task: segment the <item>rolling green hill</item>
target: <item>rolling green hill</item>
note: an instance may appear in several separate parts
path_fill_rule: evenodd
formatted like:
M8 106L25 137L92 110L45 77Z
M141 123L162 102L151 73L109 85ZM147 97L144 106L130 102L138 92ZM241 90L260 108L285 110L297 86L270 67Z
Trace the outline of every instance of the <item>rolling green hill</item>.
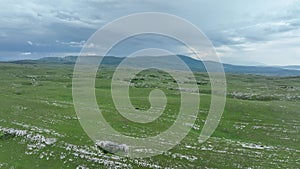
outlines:
M206 73L194 72L200 92L200 107L195 124L185 124L192 127L186 138L169 151L157 156L141 159L132 159L111 154L107 154L96 146L82 129L75 111L72 98L72 92L73 64L54 64L46 59L42 59L33 63L24 62L12 63L0 63L0 88L1 92L0 99L0 168L22 168L26 169L45 168L180 168L299 168L299 142L300 136L299 132L300 116L299 112L300 88L300 77L288 77L234 74L227 74L227 103L220 124L212 136L207 142L200 144L197 140L209 112L211 92L209 78ZM111 97L111 79L114 71L114 67L104 67L97 75L95 87L96 99L104 117L113 128L125 135L137 137L143 137L152 136L164 131L173 124L180 106L180 90L172 78L162 71L152 70L146 70L140 73L130 81L130 98L133 105L136 109L145 110L149 109L150 105L148 98L150 91L158 88L164 91L168 99L167 106L162 116L149 124L135 123L126 119L118 113Z

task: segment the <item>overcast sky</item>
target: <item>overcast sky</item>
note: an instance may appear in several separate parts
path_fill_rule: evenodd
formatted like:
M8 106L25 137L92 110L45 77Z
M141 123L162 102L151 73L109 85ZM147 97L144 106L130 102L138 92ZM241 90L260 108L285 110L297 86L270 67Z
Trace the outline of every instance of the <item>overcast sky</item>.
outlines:
M235 64L249 64L286 65L290 64L295 65L300 65L300 1L294 0L253 0L249 1L231 0L179 0L175 1L161 0L78 0L46 0L42 1L38 0L1 0L0 3L1 8L0 13L0 60L8 60L34 58L49 56L62 56L66 55L77 54L87 39L98 29L104 25L119 17L137 12L164 12L176 15L186 19L191 22L203 31L212 42L221 58L225 62Z

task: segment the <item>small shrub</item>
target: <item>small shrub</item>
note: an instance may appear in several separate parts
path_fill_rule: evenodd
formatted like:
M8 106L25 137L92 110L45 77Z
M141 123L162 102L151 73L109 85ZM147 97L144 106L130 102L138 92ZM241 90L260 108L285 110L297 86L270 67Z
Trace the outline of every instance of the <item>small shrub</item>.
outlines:
M10 133L6 133L2 131L0 133L0 139L2 139L0 140L13 138L17 135Z
M3 137L5 133L2 131L0 131L0 138L2 138Z

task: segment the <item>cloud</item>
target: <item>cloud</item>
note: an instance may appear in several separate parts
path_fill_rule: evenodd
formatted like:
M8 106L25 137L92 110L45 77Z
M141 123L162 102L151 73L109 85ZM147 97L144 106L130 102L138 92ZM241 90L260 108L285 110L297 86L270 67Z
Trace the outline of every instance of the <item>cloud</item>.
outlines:
M289 4L282 4L282 7L275 8L271 11L258 14L253 16L253 21L248 18L248 23L234 24L221 31L208 32L208 36L212 39L218 53L222 58L224 60L230 60L231 64L236 60L238 63L257 64L261 63L266 64L300 64L299 49L296 47L300 45L299 37L300 35L300 19L298 19L300 15L300 1L289 1Z
M86 42L85 40L84 40L77 42L76 41L64 42L57 40L56 41L57 43L61 45L66 45L70 47L75 47L82 48Z
M25 52L21 53L21 55L26 55L24 56L28 55L31 55L31 52Z
M296 47L300 45L299 40L295 40L300 37L300 1L296 0L288 0L266 1L257 0L249 1L233 1L235 0L221 1L214 0L208 1L203 1L193 0L189 1L179 0L175 2L171 2L164 0L147 0L143 1L135 0L126 0L122 1L112 0L84 0L72 1L46 0L42 2L31 0L26 1L20 0L13 1L0 1L0 5L6 7L1 9L0 14L0 52L21 52L25 53L29 51L33 53L74 53L79 52L87 39L98 29L107 23L119 17L136 12L144 12L148 11L165 12L173 14L184 18L200 28L205 33L215 46L218 54L222 57L229 58L236 58L236 60L251 60L255 59L265 63L279 63L278 60L282 59L283 51L287 51L286 56L291 64L300 63ZM116 54L121 55L125 55L136 49L136 47L142 47L146 38L137 38L121 48ZM173 44L169 41L150 38L148 46L168 48L177 48L179 44ZM273 60L267 54L272 53ZM92 47L98 47L95 43ZM298 56L298 61L294 58Z
M36 50L36 52L44 50L49 53L50 49L45 49L45 45L53 51L61 52L65 46L65 52L79 52L82 45L71 44L69 45L61 43L60 46L56 43L56 39L62 42L80 42L85 41L98 29L108 22L118 17L137 11L150 10L158 7L154 6L160 3L156 2L146 1L142 3L138 1L126 0L122 1L108 0L84 0L72 1L68 0L62 2L58 0L48 0L41 2L32 0L26 1L17 0L15 1L0 1L0 5L7 7L0 10L0 37L1 51L25 51L29 49ZM29 37L33 43L27 42ZM33 47L28 47L28 45Z
M27 41L28 44L32 46L34 44L30 41Z

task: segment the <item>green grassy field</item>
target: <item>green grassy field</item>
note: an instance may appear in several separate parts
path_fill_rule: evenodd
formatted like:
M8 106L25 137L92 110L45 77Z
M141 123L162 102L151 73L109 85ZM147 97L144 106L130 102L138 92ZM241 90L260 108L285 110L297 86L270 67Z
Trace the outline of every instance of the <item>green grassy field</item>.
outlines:
M300 77L273 77L267 76L226 74L228 88L227 101L221 122L213 135L207 142L200 144L197 140L209 110L211 93L209 78L206 73L195 73L201 95L199 114L195 123L185 139L171 150L161 155L142 159L132 159L104 153L95 147L95 145L81 128L73 106L72 97L72 80L73 66L60 64L53 65L47 64L20 64L0 63L0 87L1 91L0 98L0 168L22 168L26 169L41 168L176 168L298 168L300 164L300 146L299 142L300 136ZM97 100L105 118L114 129L126 135L138 137L153 136L167 129L176 119L180 101L180 92L177 85L169 75L163 72L155 70L143 71L131 80L130 95L132 103L137 109L147 110L150 106L148 99L148 95L151 90L159 88L164 91L168 99L168 104L163 115L158 119L146 125L137 124L125 119L117 113L112 100L110 90L111 79L113 74L113 68L105 67L97 76L95 88Z

